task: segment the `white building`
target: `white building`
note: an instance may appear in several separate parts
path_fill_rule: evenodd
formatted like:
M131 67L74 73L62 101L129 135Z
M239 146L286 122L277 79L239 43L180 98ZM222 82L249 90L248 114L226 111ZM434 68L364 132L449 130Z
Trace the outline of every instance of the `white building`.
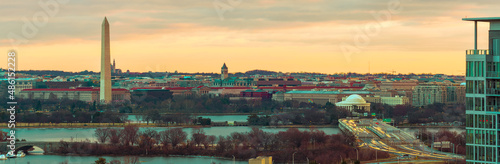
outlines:
M360 95L354 94L352 96L351 94L348 98L343 101L336 103L336 105L337 107L344 108L352 112L355 112L357 108L358 109L361 109L365 111L366 112L370 112L370 103L367 103Z

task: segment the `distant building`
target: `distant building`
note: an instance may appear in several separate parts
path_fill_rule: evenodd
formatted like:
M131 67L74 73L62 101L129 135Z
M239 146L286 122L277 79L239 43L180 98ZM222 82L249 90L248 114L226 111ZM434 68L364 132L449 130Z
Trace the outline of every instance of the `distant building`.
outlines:
M413 100L412 105L415 106L424 106L436 103L445 103L447 94L446 91L446 87L442 85L437 85L434 83L425 83L417 86L415 88L413 92Z
M75 89L25 89L20 92L19 98L26 99L41 99L46 100L51 99L55 100L66 99L83 101L88 102L100 102L100 92L99 88L77 88ZM126 89L112 89L112 102L123 102L130 101L130 92Z
M33 88L35 80L31 78L16 78L15 81L15 86L14 93L13 93L15 97L18 97L19 93L24 89L29 89ZM2 78L4 79L0 79L0 96L3 98L7 98L10 94L8 89L10 84L9 83L8 78Z
M410 105L410 101L411 102L409 98L408 97L396 96L394 97L381 97L381 103L393 106L400 105Z
M372 96L368 95L365 97L362 98L367 102L372 103L378 103L385 104L393 106L400 105L410 105L410 100L408 97L400 96L397 95L393 97L388 97ZM348 98L346 97L345 96L342 100L344 101Z
M370 112L370 103L367 103L364 99L364 98L359 95L355 94L353 94L346 98L344 101L336 103L335 105L339 108L343 108L348 110L352 112L356 112L356 110L362 110L365 112Z
M257 156L259 157L249 159L249 164L270 164L274 163L272 161L272 156Z
M432 82L430 83L426 83L416 86L413 92L412 97L413 98L412 103L413 106L423 106L432 104L436 103L451 104L465 104L465 86L457 84L441 83Z
M418 85L418 82L414 81L400 81L396 82L381 82L380 85L380 89L383 90L413 90L414 87Z
M284 100L284 92L280 91L277 92L272 95L272 100L274 101L283 102Z
M46 87L48 88L55 89L57 88L62 89L66 89L80 87L91 87L87 85L89 84L89 82L77 81L73 81L55 82L51 82L47 81L49 82L45 82Z
M360 90L375 91L379 91L380 89L381 88L377 87L377 85L373 83L368 83L366 84L365 84L363 88Z
M267 86L272 86L276 87L281 86L299 86L301 85L301 81L292 77L287 77L285 78L262 78L254 79L255 82L258 87Z
M228 77L228 68L225 63L224 63L221 69L221 78L219 79L223 80L226 80Z
M361 95L366 97L368 95L373 95L371 92L367 91L344 91L338 90L340 91L289 91L284 93L284 101L294 101L310 103L322 104L323 105L327 103L328 102L332 103L336 103L341 101L343 97L346 97L350 95L355 94Z
M263 100L270 100L272 98L272 94L268 92L261 90L247 90L240 92L240 97L259 97Z
M461 85L455 84L457 85L450 85L446 86L447 93L446 102L448 104L465 104L465 85Z
M255 82L250 78L240 78L242 79L235 77L229 77L223 80L221 79L213 79L211 83L211 86L216 87L246 87L255 86Z
M16 79L15 92L15 94L17 94L21 92L22 90L27 89L31 89L33 88L34 80L30 79Z

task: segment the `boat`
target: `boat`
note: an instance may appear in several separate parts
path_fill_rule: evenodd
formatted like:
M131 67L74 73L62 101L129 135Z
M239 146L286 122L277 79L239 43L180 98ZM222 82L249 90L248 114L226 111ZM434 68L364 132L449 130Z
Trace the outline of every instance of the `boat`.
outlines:
M15 158L16 156L16 154L15 156L13 152L11 152L13 153L9 152L5 155L7 159L8 158Z
M27 154L23 153L25 152L19 151L16 156L18 158L26 157L24 156Z
M0 160L6 160L7 159L6 155L2 154L0 154Z

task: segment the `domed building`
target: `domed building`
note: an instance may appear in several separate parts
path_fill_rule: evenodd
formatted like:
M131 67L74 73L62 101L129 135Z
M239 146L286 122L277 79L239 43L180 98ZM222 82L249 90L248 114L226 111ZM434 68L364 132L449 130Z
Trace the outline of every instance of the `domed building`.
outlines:
M336 103L336 106L342 108L344 108L352 112L355 112L357 108L358 109L364 110L366 112L370 112L370 103L367 103L364 99L364 98L359 95L355 94L352 94L343 101Z

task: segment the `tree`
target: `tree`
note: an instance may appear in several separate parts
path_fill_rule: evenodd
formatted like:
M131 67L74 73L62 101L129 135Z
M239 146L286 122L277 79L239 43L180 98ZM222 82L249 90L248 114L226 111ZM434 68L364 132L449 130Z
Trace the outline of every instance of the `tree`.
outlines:
M137 142L138 134L138 130L140 129L136 126L132 125L128 125L126 126L125 126L122 132L123 134L123 139L124 145L128 145L128 146L132 145Z
M121 142L120 141L122 135L121 130L119 131L116 129L110 129L108 130L109 132L109 137L108 137L111 144L115 145Z
M95 164L106 164L106 159L101 157L99 159L95 161Z
M35 108L36 111L41 111L42 109L41 101L39 100L37 100L37 102L34 108Z
M203 143L204 143L207 138L207 137L203 129L199 128L193 128L192 131L192 141L198 146Z
M104 143L106 142L109 137L109 129L98 128L95 130L95 134L94 134L97 138L99 142Z
M148 150L150 150L152 149L154 145L158 143L158 132L154 130L150 129L147 129L147 130L140 134L139 139L139 147L144 148Z
M160 132L159 137L160 142L162 143L164 147L167 147L169 143L170 144L171 144L173 148L176 148L178 144L179 144L185 141L187 136L187 134L181 129L183 128L175 128L171 129Z
M153 123L157 122L161 120L161 116L159 112L159 110L155 109L150 109L152 110L147 110L143 118L143 120L147 122L148 125L150 121Z

